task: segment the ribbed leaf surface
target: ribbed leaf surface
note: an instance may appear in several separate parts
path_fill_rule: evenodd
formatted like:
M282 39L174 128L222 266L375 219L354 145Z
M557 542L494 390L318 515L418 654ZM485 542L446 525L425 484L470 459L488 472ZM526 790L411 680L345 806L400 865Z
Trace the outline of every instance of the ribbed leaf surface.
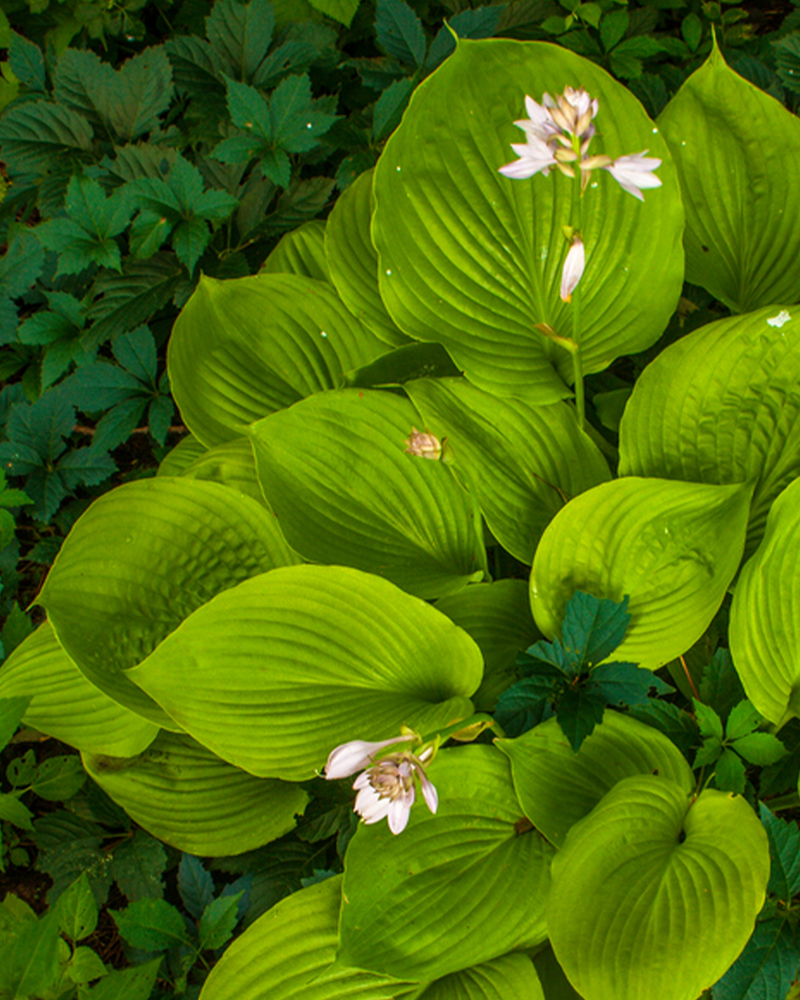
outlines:
M610 478L609 467L596 445L579 430L573 409L562 403L534 407L518 399L505 399L483 391L463 379L423 379L404 386L425 419L427 429L441 438L446 437L453 456L455 473L476 496L489 528L504 548L522 562L531 564L535 548L547 524L570 498Z
M554 862L548 925L554 952L573 985L586 1000L694 1000L721 976L745 945L763 903L769 871L769 854L766 833L744 798L708 789L696 798L666 778L650 775L621 780L586 818L572 828Z
M190 479L205 480L220 483L248 496L261 504L265 503L256 473L252 446L249 437L241 437L219 444L205 451L187 465L179 474Z
M222 281L204 277L175 323L168 350L168 367L172 390L186 425L206 447L241 436L250 423L313 393L336 387L345 373L369 363L386 351L386 346L357 321L328 284L296 275L265 274Z
M439 809L434 817L420 800L412 809L408 827L396 838L385 823L359 828L348 849L345 865L344 902L341 914L339 964L424 980L434 979L493 959L511 950L541 944L546 936L544 913L550 883L549 868L553 850L536 832L518 834L514 824L522 818L506 759L491 746L479 745L441 751L428 770L439 795Z
M402 122L389 140L375 171L373 239L379 254L380 290L388 311L401 330L415 338L442 342L471 381L485 390L520 396L538 404L554 402L568 394L563 380L572 382L572 364L568 353L533 328L545 322L562 336L572 336L573 309L560 300L559 289L567 245L561 227L581 225L587 264L582 281L582 345L585 371L603 370L615 357L644 349L661 335L677 302L683 281L682 211L676 175L664 140L631 93L594 64L557 45L493 39L481 41L460 40L456 52L415 90ZM526 93L541 102L543 92L558 93L566 86L582 86L599 99L598 130L590 151L617 157L646 150L663 161L658 173L664 187L647 192L643 203L622 190L608 173L598 169L582 201L582 223L578 222L575 184L557 171L525 180L508 180L497 169L515 158L510 146L525 138L513 122L523 117Z
M433 608L373 575L342 567L296 566L261 575L217 596L195 612L139 666L128 672L128 677L150 695L194 737L227 761L258 775L300 780L312 778L335 746L353 739L383 740L398 733L403 722L426 733L472 713L469 697L481 682L482 654L469 636Z
M32 698L24 717L26 724L82 751L124 757L135 755L144 750L158 735L158 727L110 698L88 680L60 646L49 623L45 621L15 649L0 669L0 697L28 696Z
M522 954L508 954L489 962L447 976L434 982L421 993L419 1000L523 1000L546 1000L535 968L530 958Z
M184 734L162 732L152 745L135 759L83 755L84 765L91 776L133 819L153 835L182 851L201 856L221 856L241 853L258 847L285 834L295 826L295 815L304 812L309 796L299 785L276 780L257 778L225 762Z
M254 425L251 431L260 484L289 544L305 558L315 562L348 565L384 576L409 592L429 599L459 590L472 580L480 580L486 567L480 513L476 501L464 491L444 464L405 454L404 443L420 416L407 400L388 392L352 389L315 395Z
M296 892L270 909L230 945L212 970L201 991L201 1000L398 1000L416 991L418 987L372 973L347 970L330 971L338 939L338 922L342 878L338 876Z
M781 724L792 715L800 715L800 577L797 559L800 548L800 480L795 480L775 501L769 514L763 539L755 554L745 563L735 588L730 620L730 647L734 662L748 698L763 716L775 724Z
M793 176L800 151L800 124L796 116L758 87L729 69L716 45L705 64L688 79L657 120L677 166L686 214L686 280L703 286L735 312L746 312L777 302L797 302L800 297L800 273L795 265L800 249L800 196L795 185L786 181Z
M753 551L763 535L767 512L776 495L800 474L800 315L789 317L790 311L773 306L743 316L724 319L700 328L666 348L642 373L626 406L620 428L620 474L723 484L754 480L756 484L750 511L746 555Z
M503 579L491 583L468 586L458 593L437 601L436 608L469 634L479 646L484 658L484 676L480 688L472 697L477 711L493 711L500 694L516 680L516 654L542 638L532 618L526 581L517 579Z
M268 256L260 269L261 273L296 274L317 280L331 282L325 255L325 243L326 223L320 220L311 220L284 235Z
M547 527L537 550L531 576L531 602L535 620L545 634L553 637L558 632L566 603L576 589L619 602L628 594L631 619L625 638L613 658L654 669L684 652L700 637L715 614L737 569L743 552L752 484L718 486L629 477L599 485L569 502Z
M621 713L607 710L602 721L583 742L576 754L553 717L514 740L497 740L497 746L510 758L515 788L526 815L550 842L560 847L572 826L590 812L610 789L623 778L639 774L658 774L673 781L688 792L692 790L694 783L691 769L677 747L661 732Z
M362 174L340 195L328 220L325 235L325 251L332 281L346 306L362 323L382 340L394 347L406 343L410 340L396 326L386 310L378 288L378 256L370 237L372 214L372 195L373 169Z
M206 446L189 434L169 451L159 465L156 476L179 476L187 466L207 451Z
M126 670L140 662L194 610L221 591L251 576L297 561L280 533L274 517L252 499L215 483L161 477L127 484L97 499L78 521L63 544L39 596L61 644L91 682L120 703L169 730L181 727L124 675Z

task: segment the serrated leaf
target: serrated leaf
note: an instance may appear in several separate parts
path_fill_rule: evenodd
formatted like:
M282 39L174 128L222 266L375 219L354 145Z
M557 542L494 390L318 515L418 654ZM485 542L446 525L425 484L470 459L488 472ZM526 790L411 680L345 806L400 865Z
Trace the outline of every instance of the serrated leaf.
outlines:
M0 819L10 822L14 825L22 829L29 830L33 829L32 822L34 815L15 795L0 793Z
M590 682L597 685L607 704L633 706L646 703L649 697L649 692L654 689L657 694L669 694L673 689L652 672L629 663L613 662L599 665L593 669L590 675Z
M772 765L787 755L786 749L778 737L769 733L753 733L734 740L730 747L749 763L761 766Z
M741 794L745 791L746 777L746 766L740 757L731 749L725 748L715 764L714 774L716 787L723 791Z
M724 730L722 721L718 714L710 707L699 702L695 701L694 704L696 717L700 726L700 731L703 736L714 736L720 740L724 739Z
M606 704L606 700L602 693L589 686L581 686L574 688L570 686L566 688L556 704L555 716L574 753L579 750L583 742L593 731L595 727L602 721Z
M270 112L273 141L285 151L291 153L307 152L319 144L319 137L326 132L336 120L336 116L328 114L316 107L320 102L312 100L310 80L308 74L291 76L282 81L275 89L270 100Z
M720 648L715 651L711 661L703 672L699 691L702 702L711 706L721 718L726 719L731 709L743 700L744 692L738 674L733 665L729 650L725 648Z
M761 715L749 701L744 700L733 707L730 712L725 728L725 737L727 741L736 740L752 733L759 725L763 721Z
M121 937L130 945L145 952L154 952L163 951L178 945L190 943L190 938L184 921L179 911L164 899L139 899L122 910L111 912Z
M425 60L427 45L421 21L410 6L402 0L377 0L376 33L378 45L389 55L411 65L421 66Z
M800 721L793 719L780 729L781 739L789 754L776 764L764 768L759 776L759 790L762 798L782 793L798 787L798 780L800 776Z
M376 141L380 141L390 134L398 125L407 106L414 87L413 79L407 77L392 82L381 94L373 110L373 136Z
M182 901L188 913L198 921L214 897L215 888L212 876L204 867L201 861L192 855L184 853L178 868L178 886Z
M9 440L35 452L46 462L55 462L66 448L65 438L71 433L75 425L75 408L58 393L47 393L32 404L18 403L13 406L7 425L7 433Z
M230 940L234 929L239 919L238 912L238 905L242 892L235 894L221 897L210 902L205 908L200 919L198 928L199 948L219 949Z
M160 115L169 107L173 94L172 72L165 48L161 46L148 48L125 61L115 75L113 94L108 95L108 118L114 130L119 137L131 142L158 127Z
M89 310L88 318L93 324L90 335L94 343L99 344L113 336L120 334L150 320L172 297L185 272L173 255L161 254L147 261L138 262L131 258L124 260L122 273L117 275L110 272L101 274L92 289L95 299Z
M115 848L111 865L111 872L120 890L131 903L142 898L161 898L163 891L162 877L167 865L167 855L162 843L142 830L135 829L130 837L122 842Z
M155 341L152 334L147 326L143 325L128 333L121 336L115 340L112 348L114 355L121 365L142 382L155 382L157 367L157 355Z
M723 743L717 736L705 736L701 746L697 751L694 758L694 768L708 766L715 763L723 752Z
M800 890L800 829L794 821L786 821L774 815L765 803L759 802L759 815L768 835L770 847L771 863L770 877L768 891L784 902L791 900Z
M12 32L10 42L8 46L8 60L10 68L20 83L25 87L27 91L45 91L45 65L43 53L39 46L16 32Z
M99 955L89 947L82 946L75 949L65 971L70 980L76 984L87 984L104 976L107 972L106 967Z
M71 798L84 784L86 780L86 774L81 765L78 757L74 755L64 755L46 758L38 766L31 786L34 793L49 801L61 802Z
M79 1000L149 1000L162 962L160 957L149 962L122 970L113 969L92 988L79 990Z
M48 913L36 921L26 922L16 937L0 950L0 971L2 986L11 998L24 998L36 996L52 988L60 978L61 973L60 962L61 954L58 922L55 913Z
M628 596L619 602L598 598L591 594L577 591L567 603L561 630L561 641L572 667L593 666L608 658L623 640L631 618L628 612Z
M630 22L630 16L626 10L614 10L605 14L600 23L600 36L604 49L608 52L623 39L628 30Z
M84 873L59 897L56 907L60 929L72 943L76 943L92 934L97 926L99 911L90 887L88 876Z
M60 155L88 153L92 142L92 128L83 117L70 109L43 100L18 105L5 113L0 124L0 151L11 172L25 174L40 174L52 167Z
M499 695L493 714L498 723L509 738L514 738L523 734L538 725L554 713L549 703L554 693L555 682L550 678L524 678Z
M772 43L776 51L777 72L784 86L794 93L800 92L800 37L796 31Z
M217 60L227 74L243 81L250 80L267 53L272 37L275 21L273 7L269 0L252 0L246 5L234 0L220 0L213 8L206 20L206 33Z
M714 1000L785 1000L792 996L791 988L797 979L800 961L795 934L788 921L773 918L758 922L750 939L741 954L731 967L713 987Z
M349 28L353 17L359 5L360 0L310 0L311 6L344 25Z
M116 464L110 455L96 450L90 447L85 447L72 450L59 461L57 470L68 490L72 491L81 485L90 486L97 485L105 481L117 471Z

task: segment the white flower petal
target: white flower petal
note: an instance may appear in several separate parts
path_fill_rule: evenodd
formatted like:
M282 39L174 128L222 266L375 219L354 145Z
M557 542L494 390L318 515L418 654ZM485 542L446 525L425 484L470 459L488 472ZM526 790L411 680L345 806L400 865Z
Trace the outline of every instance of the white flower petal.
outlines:
M419 770L422 792L426 803L431 813L436 813L438 806L438 794L434 786L421 769Z
M562 301L569 302L572 294L582 275L585 267L585 247L580 237L575 236L563 266L560 294Z
M602 168L607 170L625 191L629 192L640 200L644 200L641 190L658 187L663 183L652 172L660 166L662 161L657 158L646 157L647 149L641 153L631 154L620 157L611 164Z
M402 832L405 828L409 818L411 806L414 800L414 794L413 787L406 796L399 797L391 802L388 811L388 822L391 832L396 835Z
M373 787L369 786L362 789L356 798L354 809L362 818L365 824L370 824L378 822L387 816L392 801L386 797L380 797Z
M348 777L369 766L375 754L386 747L415 738L412 734L400 736L380 742L369 742L357 740L336 747L329 756L324 770L325 776L329 781Z

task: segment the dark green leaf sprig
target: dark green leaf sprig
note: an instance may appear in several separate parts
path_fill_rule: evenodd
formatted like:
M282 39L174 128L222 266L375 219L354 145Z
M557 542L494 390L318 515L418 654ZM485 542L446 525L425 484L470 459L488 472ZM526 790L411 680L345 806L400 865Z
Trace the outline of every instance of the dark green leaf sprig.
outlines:
M605 662L623 640L630 620L627 595L620 603L577 591L567 604L561 638L552 642L540 641L518 655L516 663L524 677L500 696L494 716L509 736L516 737L554 714L575 752L600 721L607 706L639 705L647 702L651 688L661 695L673 689L650 671L628 662Z
M694 767L713 767L716 787L721 790L742 794L745 789L747 764L763 766L774 764L788 753L783 744L774 734L757 731L764 720L749 701L744 700L732 708L725 724L713 708L695 700L695 711L703 741L695 756Z

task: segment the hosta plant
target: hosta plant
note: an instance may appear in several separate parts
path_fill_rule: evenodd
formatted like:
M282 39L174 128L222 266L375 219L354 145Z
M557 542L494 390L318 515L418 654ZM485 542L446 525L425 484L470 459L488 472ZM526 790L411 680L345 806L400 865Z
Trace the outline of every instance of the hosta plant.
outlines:
M235 855L285 836L328 780L353 780L361 822L344 855L344 872L285 899L246 928L204 985L202 1000L351 997L498 1000L579 996L587 1000L694 1000L710 987L715 997L786 996L799 964L790 907L796 885L797 828L754 806L756 767L776 766L785 753L776 728L798 713L795 631L799 326L800 280L791 266L800 202L780 181L782 158L800 145L798 121L727 68L716 50L654 123L632 95L593 63L549 44L468 40L419 86L375 169L346 189L325 225L314 222L285 237L257 277L202 279L173 328L167 359L172 390L191 435L165 459L157 479L127 484L96 500L70 532L38 597L48 622L20 646L0 673L0 697L30 697L25 720L81 749L86 770L145 830L195 855ZM616 450L594 423L593 376L646 349L653 356L624 408ZM678 306L685 278L707 289L733 311L653 351ZM730 648L694 667L732 591ZM663 666L698 699L682 707L658 672ZM761 118L772 120L781 143L764 143ZM731 706L737 671L748 700Z

